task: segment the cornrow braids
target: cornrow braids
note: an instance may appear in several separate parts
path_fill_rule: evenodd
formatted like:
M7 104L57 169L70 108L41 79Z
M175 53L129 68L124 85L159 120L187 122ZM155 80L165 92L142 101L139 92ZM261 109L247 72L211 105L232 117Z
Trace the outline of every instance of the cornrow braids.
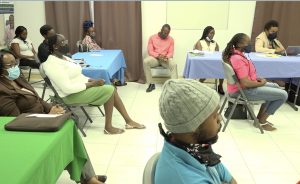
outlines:
M230 58L233 54L234 48L237 48L238 43L242 43L241 42L247 35L243 33L237 33L237 34L232 37L232 38L228 43L226 47L223 52L222 57L223 61L229 64L231 64L229 58L230 60Z

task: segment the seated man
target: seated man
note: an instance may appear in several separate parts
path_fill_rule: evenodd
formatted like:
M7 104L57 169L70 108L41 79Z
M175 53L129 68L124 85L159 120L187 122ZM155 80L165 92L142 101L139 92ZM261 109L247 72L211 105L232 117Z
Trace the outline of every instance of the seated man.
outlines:
M17 116L22 113L38 113L55 114L64 113L64 108L57 106L53 106L47 103L40 98L37 93L31 85L20 74L20 70L18 64L13 55L9 52L5 51L1 51L0 54L0 104L0 116ZM93 184L99 184L106 181L106 176L96 176L93 168L89 159L89 157L82 171L82 183Z
M55 31L52 26L48 25L43 25L40 29L40 34L44 37L44 41L39 45L38 50L38 57L41 63L45 62L50 54L48 42L48 38L56 34Z
M160 125L160 131L165 140L163 149L158 160L155 173L155 184L164 184L168 183L177 184L220 184L225 183L236 184L235 180L220 160L221 156L215 153L212 148L212 144L216 143L218 138L218 133L221 128L220 115L218 114L220 97L215 91L205 85L194 80L177 79L177 80L169 79L164 85L159 101L159 109L165 125L168 131L166 134Z
M144 71L146 78L146 82L150 84L146 92L150 92L155 89L155 85L152 83L152 79L151 68L158 66L162 66L166 68L170 69L172 79L176 79L178 78L177 69L177 64L172 61L174 49L174 42L173 38L169 35L171 29L169 25L165 24L166 25L163 25L160 32L151 36L149 39L148 44L148 52L149 56L144 59Z

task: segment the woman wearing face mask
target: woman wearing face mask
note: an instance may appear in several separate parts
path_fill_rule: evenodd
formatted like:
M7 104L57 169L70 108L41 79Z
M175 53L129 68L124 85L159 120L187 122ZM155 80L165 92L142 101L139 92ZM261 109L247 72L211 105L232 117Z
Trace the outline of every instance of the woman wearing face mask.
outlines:
M46 75L48 76L58 93L63 99L66 104L90 104L99 106L104 104L105 114L105 125L104 134L120 134L124 132L124 130L119 128L112 127L112 118L113 106L117 109L123 117L126 122L125 129L143 129L146 127L144 125L134 122L128 114L118 93L114 87L110 85L105 85L105 81L101 79L99 80L95 80L88 78L82 74L80 65L76 64L69 58L64 56L68 51L68 45L64 42L66 41L63 35L57 34L53 36L48 38L48 42L51 54L46 61L42 65Z
M1 57L0 60L0 115L4 116L17 116L22 113L63 113L64 109L58 106L53 106L47 103L41 99L31 85L26 81L22 75L20 75L20 70L18 66L19 63L11 53L7 51L1 51L0 54Z
M27 29L23 26L18 26L15 31L15 38L11 41L10 46L11 51L12 51L17 58L20 59L20 66L31 66L29 67L34 68L38 69L39 68L39 64L36 60L36 53L32 43L27 37Z
M256 37L255 46L255 50L256 52L269 53L274 54L274 53L282 55L285 53L285 49L278 39L277 40L278 29L279 31L279 26L278 22L274 20L271 20L267 22L264 27L264 31L261 33Z
M82 44L86 44L89 48L89 50L99 50L102 48L96 43L95 36L96 36L94 27L93 26L93 22L91 21L85 21L83 24L83 37Z
M203 184L220 184L225 183L232 184L236 184L235 180L227 169L220 160L221 156L215 153L212 148L212 144L216 143L218 139L218 133L221 128L220 117L218 113L220 97L215 91L205 85L193 80L177 79L172 79L165 82L159 101L159 107L160 113L164 121L164 125L169 132L165 133L160 124L159 127L160 131L164 139L164 145L157 163L155 174L155 184L164 184L168 183L177 184Z
M213 40L214 34L215 36L215 31L213 27L211 26L207 26L204 30L202 36L199 41L195 44L194 49L196 49L202 51L219 51L219 46L216 41ZM224 79L219 79L218 92L219 93L222 95L224 95L223 84ZM205 81L205 79L201 79L198 81L203 82Z
M223 61L231 65L242 87L245 94L249 100L265 100L267 103L262 104L257 117L260 122L263 129L267 131L271 131L276 130L273 124L267 121L268 117L274 114L279 107L286 101L288 96L286 91L280 89L278 85L274 83L267 82L266 79L261 78L257 78L255 67L251 60L248 59L244 54L244 52L248 53L251 52L250 38L246 34L242 33L238 33L232 38L225 49L223 53ZM234 97L238 96L238 89L236 85L227 84L227 90L230 96Z

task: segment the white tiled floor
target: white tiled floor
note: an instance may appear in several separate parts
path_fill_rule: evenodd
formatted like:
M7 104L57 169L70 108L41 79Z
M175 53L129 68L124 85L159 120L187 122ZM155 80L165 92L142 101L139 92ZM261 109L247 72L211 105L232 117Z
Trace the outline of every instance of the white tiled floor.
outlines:
M294 184L300 180L300 112L295 111L285 103L276 114L270 118L270 121L275 124L278 130L274 132L266 132L262 135L258 130L253 127L250 121L232 120L228 126L227 131L219 133L220 139L214 146L215 152L222 155L222 161L228 168L239 183L246 184ZM83 139L95 170L97 174L106 174L108 177L107 184L114 184L126 183L135 184L142 184L143 169L148 159L155 153L161 151L163 140L158 131L157 122L163 122L159 114L158 101L161 91L161 85L156 85L156 90L150 93L145 92L147 85L131 83L126 86L117 89L126 107L133 119L146 125L148 129L142 130L127 130L123 135L105 135L103 132L104 118L99 116L97 109L89 109L89 113L92 114L93 124L88 124L86 129L87 137ZM120 127L124 127L124 122L120 114L114 111L113 120L114 125ZM70 177L65 171L58 180L57 184L64 184L75 183L68 178ZM35 84L37 91L41 92L40 84Z

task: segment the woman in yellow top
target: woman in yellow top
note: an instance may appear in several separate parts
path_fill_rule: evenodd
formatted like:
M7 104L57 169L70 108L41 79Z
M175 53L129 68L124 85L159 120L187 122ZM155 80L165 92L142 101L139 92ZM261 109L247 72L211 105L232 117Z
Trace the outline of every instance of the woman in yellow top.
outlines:
M194 46L194 50L195 49L202 51L219 51L219 46L216 41L213 40L214 34L215 36L215 31L213 27L211 26L207 26L204 30L202 36L197 42ZM224 95L223 84L224 79L219 79L218 92L219 93L222 95ZM204 79L200 79L200 82L204 82L206 80Z
M271 20L267 22L264 27L264 31L261 33L256 37L255 46L255 51L258 52L274 54L274 53L282 55L285 53L285 49L281 43L277 38L277 35L279 30L279 26L278 22L274 20Z
M284 55L285 53L285 49L281 43L277 38L277 36L279 29L279 24L278 22L274 20L271 20L267 22L264 27L264 31L261 33L256 37L255 46L255 51L258 52L270 54L275 54ZM283 88L289 80L290 79L285 79L277 78L279 79L275 79L269 80L276 83Z

